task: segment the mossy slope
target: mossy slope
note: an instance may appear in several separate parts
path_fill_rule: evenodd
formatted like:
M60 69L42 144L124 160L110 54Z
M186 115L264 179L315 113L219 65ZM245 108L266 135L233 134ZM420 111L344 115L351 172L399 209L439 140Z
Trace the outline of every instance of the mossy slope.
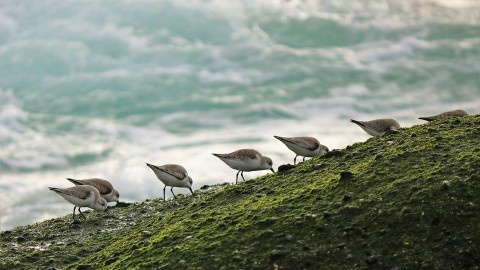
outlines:
M400 269L445 269L474 268L480 264L480 116L472 116L459 119L452 119L401 129L399 133L377 137L302 163L290 171L265 176L236 185L225 185L216 190L205 192L196 191L195 199L184 195L178 201L164 203L156 200L113 210L113 216L105 218L101 214L91 213L88 221L80 225L70 225L69 216L15 229L0 235L0 266L11 268L20 265L26 268L36 268L42 265L68 267L74 269L323 269L395 268Z

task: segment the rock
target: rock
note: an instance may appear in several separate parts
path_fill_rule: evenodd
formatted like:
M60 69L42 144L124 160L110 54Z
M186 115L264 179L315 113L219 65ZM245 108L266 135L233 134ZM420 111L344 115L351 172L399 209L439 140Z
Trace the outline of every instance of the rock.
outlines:
M152 233L149 231L142 231L142 235L145 237L150 237Z
M17 243L22 243L26 241L26 238L22 236L18 236L20 237L17 237L16 241L17 239Z
M286 256L288 253L286 251L282 250L275 250L270 254L270 258L272 262L273 261L286 257Z
M296 165L288 164L284 164L280 166L279 166L277 170L279 173L283 173L288 171L296 167L294 166Z
M451 182L446 180L442 182L442 190L448 190L450 188L451 184Z
M333 150L328 152L324 155L323 156L327 158L334 157L340 157L345 155L345 152L344 151L335 149L336 150ZM348 150L348 147L347 148Z
M74 219L72 223L73 224L81 224L81 221L78 219Z
M127 207L131 205L133 203L121 202L117 202L115 206L116 207Z
M371 254L368 258L367 256L366 262L369 266L370 265L378 264L378 258L376 256L372 255Z
M348 171L344 171L340 173L340 180L343 181L352 179L354 176L354 174Z
M199 188L202 190L206 190L210 188L212 186L208 185L204 185Z
M352 200L353 196L351 193L348 193L344 195L343 200L344 201L348 201Z
M293 241L294 239L295 238L291 235L286 235L285 238L286 241Z

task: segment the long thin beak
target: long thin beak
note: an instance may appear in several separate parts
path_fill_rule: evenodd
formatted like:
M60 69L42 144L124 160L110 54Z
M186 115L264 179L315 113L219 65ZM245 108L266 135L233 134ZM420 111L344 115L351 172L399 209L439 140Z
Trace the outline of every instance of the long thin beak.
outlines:
M275 172L273 168L270 169L274 174Z

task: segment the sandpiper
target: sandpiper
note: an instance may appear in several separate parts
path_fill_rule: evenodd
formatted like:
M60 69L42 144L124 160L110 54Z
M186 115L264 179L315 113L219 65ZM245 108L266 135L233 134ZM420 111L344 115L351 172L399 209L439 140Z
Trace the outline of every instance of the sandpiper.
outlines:
M96 178L92 178L88 179L78 180L70 178L66 179L78 186L79 185L89 185L95 187L99 192L101 197L105 199L108 202L119 202L119 196L120 196L118 191L114 189L113 185L108 181L103 179Z
M454 110L441 113L433 116L423 117L419 117L419 119L423 120L428 121L428 122L446 118L449 117L455 117L453 116L460 117L467 116L468 114L466 111L462 110L458 109L460 110Z
M296 155L294 159L294 166L296 163L296 158L299 156L303 156L303 161L305 161L305 157L309 157L320 156L328 152L329 150L327 147L319 143L317 139L313 137L289 137L273 136L279 140L286 145L289 149L293 151Z
M264 170L269 169L274 173L273 167L272 169L273 164L272 160L268 157L264 156L256 150L252 149L242 149L226 154L212 154L219 158L230 167L234 169L238 170L236 177L236 185L238 182L238 178L239 174L241 175L244 181L245 181L243 174L244 171L251 171Z
M351 119L351 121L359 126L370 135L372 136L376 136L384 134L388 132L396 132L398 128L400 128L399 124L396 120L387 118L388 119L377 119L369 121L359 121Z
M81 185L68 188L59 188L49 187L49 189L55 192L61 196L66 200L71 203L75 205L73 211L73 220L75 223L75 213L76 207L78 207L78 211L85 220L86 218L83 214L80 209L82 207L87 207L98 210L103 210L108 213L107 208L107 201L101 197L99 191L95 187L87 185Z
M163 197L165 202L166 199L165 194L167 186L171 186L171 191L175 199L176 197L173 191L173 187L184 187L188 188L191 192L193 194L192 188L191 188L193 181L189 175L184 167L176 164L168 164L160 166L153 165L148 163L145 164L151 168L157 177L161 182L165 184L163 191Z

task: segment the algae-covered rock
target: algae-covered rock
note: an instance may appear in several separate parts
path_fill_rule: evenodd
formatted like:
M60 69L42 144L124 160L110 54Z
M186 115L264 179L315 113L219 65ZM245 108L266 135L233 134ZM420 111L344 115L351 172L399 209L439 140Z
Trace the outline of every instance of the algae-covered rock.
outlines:
M402 129L398 133L374 138L299 164L285 173L265 176L235 185L224 185L196 191L195 196L181 196L175 201L156 200L113 208L111 217L95 212L88 213L88 219L80 224L72 224L70 216L50 220L0 233L0 269L38 269L59 268L82 269L366 269L449 269L476 268L480 263L480 116L469 116L461 118L444 120Z

